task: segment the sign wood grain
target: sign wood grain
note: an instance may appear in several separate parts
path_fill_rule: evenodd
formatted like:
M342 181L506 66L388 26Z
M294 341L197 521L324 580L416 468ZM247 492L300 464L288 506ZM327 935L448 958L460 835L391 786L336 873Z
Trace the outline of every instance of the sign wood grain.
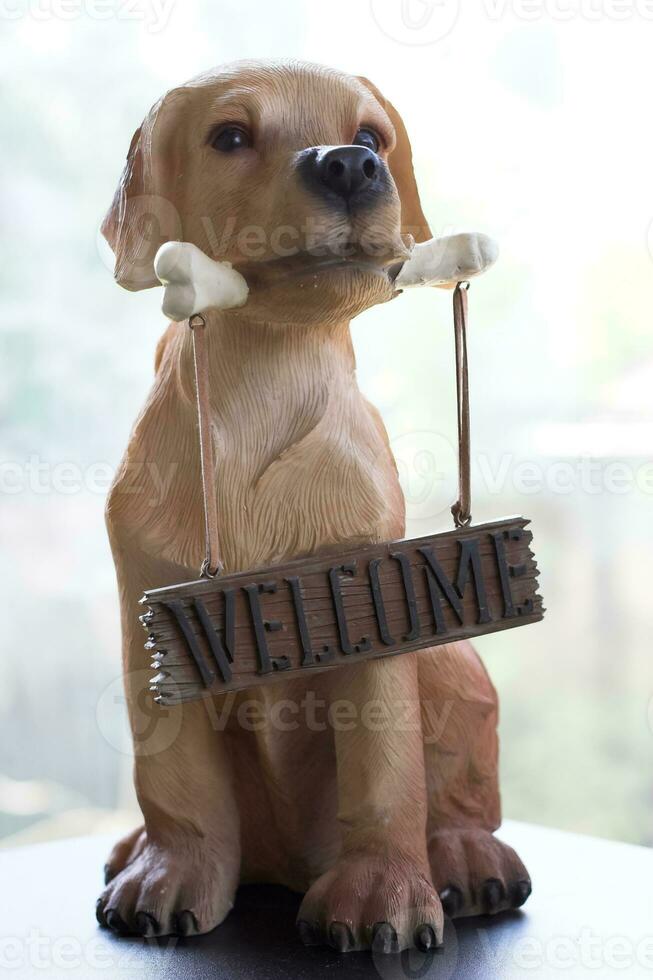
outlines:
M538 571L531 547L532 535L526 518L516 517L412 540L372 545L336 554L309 557L262 569L148 591L140 601L148 608L141 618L155 671L150 687L159 703L172 704L251 687L312 670L329 670L356 661L397 655L538 621L544 612L538 589Z

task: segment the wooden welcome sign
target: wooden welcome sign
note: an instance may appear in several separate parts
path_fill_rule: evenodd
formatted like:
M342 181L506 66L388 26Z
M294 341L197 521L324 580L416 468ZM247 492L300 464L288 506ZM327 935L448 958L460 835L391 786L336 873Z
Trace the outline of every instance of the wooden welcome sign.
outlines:
M172 704L268 683L282 675L288 677L312 670L326 670L357 661L397 655L542 620L542 601L537 591L537 567L530 547L532 536L525 518L513 518L407 541L370 546L335 556L298 560L260 570L148 591L141 600L149 609L140 619L148 633L147 647L153 651L153 668L158 671L151 684L158 703Z
M209 425L209 381L204 318L196 314L188 321L193 333L206 541L206 556L200 581L147 591L140 601L149 608L140 618L148 634L146 649L153 651L151 689L158 703L172 704L256 686L309 671L334 669L345 664L407 653L470 637L535 622L544 617L527 519L518 517L471 527L469 390L466 339L467 301L465 284L458 284L454 293L459 452L459 498L452 508L456 529L414 540L377 544L332 555L303 558L266 568L220 577L218 521L211 435Z

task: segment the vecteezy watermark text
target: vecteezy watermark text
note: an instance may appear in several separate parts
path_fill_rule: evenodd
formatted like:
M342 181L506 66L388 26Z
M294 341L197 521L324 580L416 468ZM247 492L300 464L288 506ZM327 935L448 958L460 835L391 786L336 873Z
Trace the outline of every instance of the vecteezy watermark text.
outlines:
M434 745L444 739L449 726L455 723L455 702L449 699L440 701L399 699L389 704L383 700L371 699L358 703L346 698L328 699L308 690L300 699L281 697L269 705L256 697L246 697L233 691L218 700L208 699L202 702L209 724L214 732L237 729L253 733L273 732L287 734L302 730L310 733L366 731L375 733L392 732L420 732L425 745ZM181 732L184 704L171 706L155 704L147 692L153 675L153 669L142 668L128 674L124 680L122 676L115 677L103 691L98 699L95 712L97 725L106 742L121 754L141 756L155 755L169 748ZM133 742L127 727L116 725L119 715L126 716L126 688L130 691L130 716L134 734Z
M26 18L41 22L57 20L68 22L86 17L92 20L103 21L107 20L142 22L149 33L161 32L168 24L171 12L176 0L0 0L0 20L14 21Z
M592 22L599 22L604 20L617 21L625 21L638 17L648 20L653 20L653 0L483 0L483 8L489 20L499 21L508 14L526 22L536 22L542 20L565 22L576 19Z
M478 13L488 21L498 23L508 17L527 23L548 22L565 23L575 20L596 23L604 21L621 22L637 19L653 21L653 0L482 0ZM421 46L434 44L447 38L458 24L462 7L461 0L369 0L372 17L383 34L400 44L408 46Z
M122 974L129 976L138 975L139 967L143 969L142 952L144 946L148 947L148 963L158 962L163 971L166 959L178 945L177 937L168 937L164 940L131 939L118 945L110 945L102 936L94 936L85 941L73 935L50 936L35 928L31 928L22 936L0 936L0 971L10 974L18 970L22 976L25 969L42 971L44 976L54 969L75 971L85 967L90 971L100 970L104 976L116 976Z
M523 496L580 494L589 496L642 494L653 495L653 460L595 458L590 456L560 459L539 458L527 459L508 453L493 456L481 453L474 458L475 485L489 496L499 496L507 492ZM408 514L411 519L431 519L447 508L455 490L457 460L452 442L441 434L420 432L393 438L391 445L398 466ZM105 496L117 475L115 467L106 461L95 461L84 464L71 461L53 462L31 453L23 459L0 459L0 497L90 494ZM149 506L160 505L185 467L177 461L162 465L155 460L141 460L131 463L129 480L121 483L120 494L146 498Z
M26 494L38 496L57 495L70 496L85 492L103 496L109 491L116 473L115 467L105 461L95 461L84 465L70 461L53 462L32 454L23 460L0 460L0 496L15 496ZM129 483L121 484L121 493L132 496L147 496L148 504L152 506L162 503L180 466L175 462L161 467L154 459L132 462Z

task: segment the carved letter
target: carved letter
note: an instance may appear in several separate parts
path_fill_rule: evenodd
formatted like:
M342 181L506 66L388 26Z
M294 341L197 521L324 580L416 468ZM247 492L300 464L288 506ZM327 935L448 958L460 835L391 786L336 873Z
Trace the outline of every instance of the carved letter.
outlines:
M210 688L215 679L215 675L206 662L201 650L194 632L187 617L183 603L177 600L163 601L162 605L169 609L175 618L190 654L199 671L204 687Z
M320 661L320 656L313 654L308 626L305 613L303 597L301 589L301 579L297 576L286 577L286 581L290 587L299 635L302 654L301 667L314 665Z
M383 643L389 646L393 645L395 641L389 631L388 627L384 601L380 583L379 568L383 560L381 557L370 561L368 569L373 601L380 634Z
M247 585L243 587L248 596L255 636L259 661L259 674L266 674L276 670L283 670L290 669L291 665L288 657L271 658L267 644L266 631L275 632L280 630L284 627L279 620L268 621L263 619L260 604L260 594L265 593L275 593L278 585L273 581L263 583Z
M392 552L390 557L397 560L401 564L402 577L408 609L410 624L410 630L403 638L404 642L411 642L419 638L421 629L419 619L410 562L407 556L401 552Z
M329 570L329 578L336 616L341 648L343 653L347 655L369 651L371 647L370 637L363 636L358 643L352 645L349 635L344 606L339 575L343 574L354 577L356 573L357 564L354 560L352 563L334 567Z
M522 528L513 528L492 533L497 561L500 582L504 606L503 618L510 618L531 613L533 609L533 603L531 598L527 598L522 606L515 606L510 583L510 577L516 578L524 575L526 571L526 564L513 565L507 561L504 541L507 537L514 541L518 541L522 538L524 533Z
M214 628L203 601L199 598L194 598L194 604L195 610L208 644L217 666L223 681L228 683L231 679L232 673L228 662L233 659L224 649L219 633ZM227 598L225 594L225 603L227 602Z
M447 577L432 548L426 547L417 549L428 560L425 570L433 614L438 634L446 632L446 626L440 602L439 588L454 611L461 624L464 625L464 608L462 600L469 580L473 577L479 613L477 623L482 624L492 621L488 607L478 538L459 540L460 554L457 578L454 585Z

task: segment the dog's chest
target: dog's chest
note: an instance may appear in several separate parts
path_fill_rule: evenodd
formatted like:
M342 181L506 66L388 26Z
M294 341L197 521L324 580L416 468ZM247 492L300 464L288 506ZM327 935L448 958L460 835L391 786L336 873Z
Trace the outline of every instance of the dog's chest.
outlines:
M403 533L404 506L395 466L381 420L360 394L351 373L340 372L332 383L307 384L305 370L263 389L260 370L253 385L239 381L227 392L224 377L215 382L211 421L221 556L227 571L243 570L339 546L399 538ZM196 419L192 407L182 411L176 391L169 387L159 400L153 397L134 433L121 483L129 490L131 461L145 458L167 477L155 493L121 494L129 525L147 552L193 570L201 564L204 548L202 487Z
M360 410L352 417L330 407L318 417L304 417L304 424L291 431L287 438L274 440L274 451L245 452L237 438L217 438L216 443L216 479L224 558L227 567L237 569L252 567L337 546L344 542L361 543L400 536L403 531L403 502L394 466L378 428L361 402Z

